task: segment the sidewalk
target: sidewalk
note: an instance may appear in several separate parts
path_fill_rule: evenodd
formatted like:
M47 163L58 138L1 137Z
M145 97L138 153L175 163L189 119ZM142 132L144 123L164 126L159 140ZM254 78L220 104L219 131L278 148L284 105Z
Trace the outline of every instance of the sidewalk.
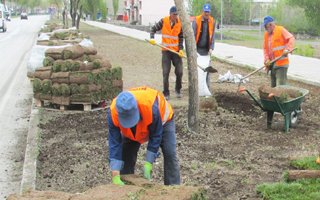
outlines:
M258 68L262 67L263 63L263 53L261 49L247 48L247 47L231 45L217 42L215 46L214 55L218 58L234 64L252 67L253 68ZM320 86L320 59L306 57L295 55L290 55L290 65L288 73L289 78L297 80L308 83L313 85ZM113 32L130 37L141 40L150 39L150 34L146 32L119 26L98 22L90 21L86 21L87 24L94 26ZM155 39L159 44L161 41L161 35L156 34Z

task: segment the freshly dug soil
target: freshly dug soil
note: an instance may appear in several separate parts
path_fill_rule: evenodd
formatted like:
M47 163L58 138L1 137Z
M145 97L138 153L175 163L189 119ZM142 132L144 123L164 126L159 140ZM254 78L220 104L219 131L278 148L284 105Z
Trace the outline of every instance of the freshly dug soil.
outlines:
M290 129L288 134L283 133L284 121L282 116L278 114L274 116L273 124L271 129L266 128L266 115L253 101L247 94L241 94L237 93L238 85L230 83L216 83L218 73L212 75L211 89L218 103L218 109L200 113L200 133L190 133L187 127L188 105L188 94L187 69L184 70L182 98L178 99L174 96L175 77L173 68L169 80L170 84L171 96L170 102L175 110L175 115L177 142L177 150L181 171L181 180L184 185L201 186L207 189L209 199L261 199L255 189L256 185L266 182L273 182L281 180L283 171L290 168L288 158L315 155L320 144L320 109L318 105L320 101L320 88L297 82L289 81L290 85L310 90L301 106L303 111L296 127ZM72 193L83 192L97 186L111 183L110 170L108 164L108 132L106 118L106 111L84 112L58 112L43 110L41 114L41 120L40 151L37 166L37 181L36 186L38 190L54 190ZM113 66L119 66L123 68L123 89L144 85L149 86L162 91L161 49L147 43L91 27L82 25L81 32L90 36L100 55L107 58ZM250 82L243 85L257 95L259 85L270 83L269 77L263 72L250 77ZM213 67L223 74L229 70L233 73L245 75L254 70L236 67L213 60ZM161 154L154 165L152 182L163 184L163 157ZM136 174L142 175L146 145L141 145L136 166Z
M284 88L280 88L274 87L276 88L270 88L272 87L265 85L263 85L259 87L259 94L260 98L265 99L273 99L268 96L271 94L272 94L276 97L282 102L289 101L292 99L294 99L303 95L304 94L300 91L295 89Z

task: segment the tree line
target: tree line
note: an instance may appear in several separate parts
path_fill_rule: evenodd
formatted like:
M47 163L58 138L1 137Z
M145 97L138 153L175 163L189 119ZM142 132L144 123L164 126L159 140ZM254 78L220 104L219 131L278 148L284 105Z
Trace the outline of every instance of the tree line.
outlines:
M279 0L271 4L256 3L252 0L188 0L189 8L189 14L194 16L199 15L202 11L202 6L206 3L211 4L211 12L218 22L221 18L221 7L222 5L223 24L242 25L251 25L253 18L258 18L261 22L266 14L274 17L276 23L281 24L294 33L314 35L320 35L320 15L317 14L320 9L320 0Z

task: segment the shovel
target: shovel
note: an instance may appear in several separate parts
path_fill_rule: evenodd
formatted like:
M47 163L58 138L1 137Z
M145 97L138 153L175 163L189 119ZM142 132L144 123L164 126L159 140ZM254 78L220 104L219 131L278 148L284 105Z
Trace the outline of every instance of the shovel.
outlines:
M257 69L245 76L241 78L238 86L238 91L240 87L240 86L244 79L248 78L249 77L259 71L266 67L267 66L263 66ZM274 63L286 56L287 55L282 55L276 58L271 61L270 62L269 66L273 65ZM295 48L293 49L287 53L292 53L293 51L297 49L298 48Z
M211 66L211 62L210 61L210 66L209 66L205 68L204 68L201 66L197 64L197 68L198 67L205 72L212 73L214 73L219 72ZM156 43L154 44L157 46L163 48L167 50L180 56L179 53L160 44ZM184 54L182 57L186 59L187 59L187 58ZM145 41L149 42L149 40L145 39Z

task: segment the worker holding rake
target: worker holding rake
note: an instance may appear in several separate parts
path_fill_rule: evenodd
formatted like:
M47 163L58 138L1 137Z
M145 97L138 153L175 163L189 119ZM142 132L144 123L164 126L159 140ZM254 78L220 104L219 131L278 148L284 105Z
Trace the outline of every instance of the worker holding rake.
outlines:
M112 182L117 185L124 185L124 182L121 180L120 175L127 174L134 174L135 166L137 158L137 154L141 144L148 142L144 166L144 177L149 180L151 179L151 174L154 162L158 155L159 146L161 147L164 158L164 185L176 185L180 184L180 172L178 160L176 154L176 141L174 117L174 113L172 108L161 93L156 90L146 87L138 87L120 93L112 102L107 114L107 118L109 130L109 156L110 166L112 173Z
M266 70L271 71L271 87L275 87L278 85L286 85L287 79L287 73L289 65L288 52L292 52L295 40L292 34L288 32L285 28L281 26L275 25L274 20L271 16L265 16L263 24L265 28L263 48L264 54L264 61L266 68ZM285 56L274 63L271 64L270 62L277 57L283 56L281 55Z
M169 76L171 68L171 61L175 68L176 81L175 90L177 98L181 98L182 78L183 74L183 70L182 57L184 56L183 49L183 38L182 25L180 20L178 17L177 8L174 6L170 8L170 16L165 17L163 18L151 28L149 44L155 45L156 41L154 40L154 36L156 32L161 30L162 34L162 45L168 49L163 48L162 49L162 59L163 81L163 94L168 101L170 97L169 84ZM178 55L168 50L169 49L178 53Z

